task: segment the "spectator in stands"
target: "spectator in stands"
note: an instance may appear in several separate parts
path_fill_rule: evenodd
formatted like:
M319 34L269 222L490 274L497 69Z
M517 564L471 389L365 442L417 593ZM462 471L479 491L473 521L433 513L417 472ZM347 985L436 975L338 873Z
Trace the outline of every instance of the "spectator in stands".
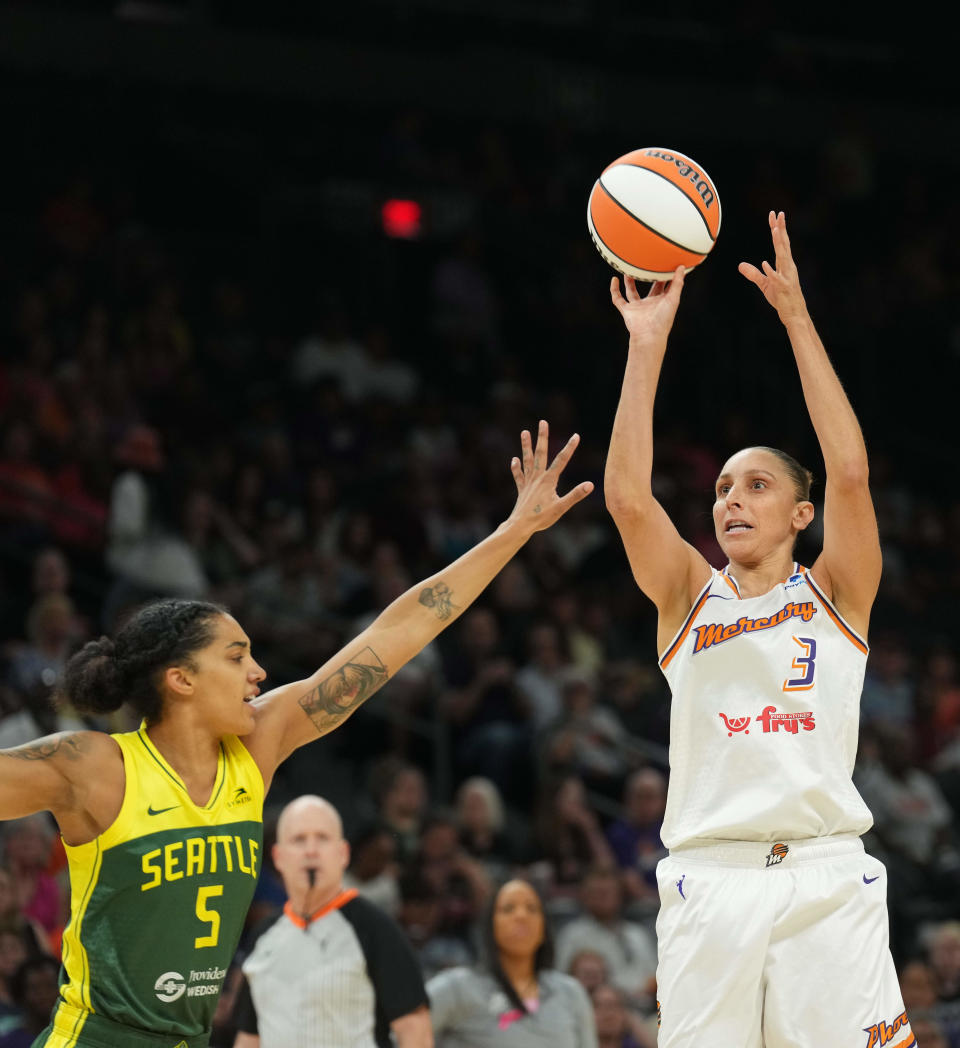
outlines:
M531 628L526 637L528 660L518 671L516 677L517 686L529 705L533 725L536 731L544 730L557 720L563 709L563 684L564 672L569 664L568 655L562 650L560 633L556 626L548 622L540 622Z
M591 866L614 865L614 857L604 835L596 814L589 804L582 780L575 776L567 776L556 782L549 783L543 788L534 830L538 855L549 863L551 885L549 891L551 896L574 896L579 890L583 875Z
M207 490L196 488L186 494L183 504L183 537L193 549L210 584L220 591L257 567L262 560L262 553L256 542L241 529L227 510Z
M368 365L366 349L353 330L350 318L332 289L324 298L323 307L316 319L313 332L306 336L294 350L291 377L296 385L304 388L315 384L318 379L335 379L348 399L353 400L363 395Z
M578 980L590 994L598 987L609 982L609 973L606 961L603 955L595 950L589 949L583 949L578 951L571 957L567 971L572 976Z
M904 860L928 879L938 872L948 846L955 848L956 842L950 809L933 777L917 765L914 735L908 729L877 726L874 733L878 743L878 761L862 770L858 779L858 787L873 815L875 832L887 854Z
M12 991L12 977L29 955L19 931L10 929L0 923L0 1035L5 1034L16 1027L20 1018L20 1011Z
M38 955L24 960L10 979L10 994L19 1011L19 1024L0 1038L0 1048L29 1048L46 1026L58 996L59 961L49 955Z
M343 837L339 813L321 797L303 796L286 805L278 824L274 861L289 896L282 915L259 933L243 965L245 981L238 994L235 1017L238 1032L234 1048L351 1048L361 1042L387 1048L433 1048L426 994L412 951L395 923L376 906L343 886L343 875L349 861L349 846Z
M44 735L62 728L83 726L75 714L66 718L69 723L60 723L51 698L53 690L60 679L66 661L84 639L83 627L72 601L68 596L52 594L36 599L28 613L26 626L27 644L14 643L9 646L6 678L6 683L22 697L24 705Z
M960 680L958 676L958 663L951 644L939 644L926 654L917 688L917 757L920 763L927 764L945 747L960 735Z
M951 1045L960 1043L960 921L948 920L933 926L927 940L927 958L935 996L935 1000L930 1015L941 1028Z
M55 838L55 831L50 818L46 813L38 813L4 823L2 833L3 861L12 873L19 893L21 909L25 916L36 921L48 937L59 933L64 924L67 908L67 901L59 883L47 871Z
M404 863L415 855L419 845L420 830L426 811L428 800L426 782L422 772L414 765L396 758L387 758L375 769L371 789L377 809L377 816L383 824L394 836L398 861Z
M235 1021L236 1003L240 988L243 984L244 978L239 961L235 959L229 967L224 979L213 1020L209 1044L209 1048L233 1048L238 1032Z
M423 821L418 850L411 862L431 886L440 903L440 915L437 930L442 934L459 936L467 940L471 928L490 896L492 888L490 879L480 862L471 857L459 842L459 830L455 816L447 811L434 811Z
M329 595L318 567L314 552L305 540L295 540L287 543L277 550L273 559L266 562L247 579L245 587L245 607L251 633L267 653L265 657L275 663L279 660L283 667L279 672L286 677L294 677L312 663L318 649L329 652L336 649L337 619L330 606Z
M462 937L440 933L441 903L437 897L432 886L419 870L409 867L398 878L400 904L397 919L416 955L420 969L426 980L441 971L472 963L475 955L471 947Z
M0 457L0 522L10 536L18 536L21 540L42 539L48 534L48 522L53 486L47 472L37 460L35 433L26 422L18 421L10 425L3 436Z
M865 755L875 751L875 759L862 759L853 779L873 815L874 826L865 843L886 865L889 882L889 902L892 950L896 959L904 959L913 948L919 921L946 917L956 912L956 893L960 878L960 858L950 809L934 777L917 765L914 733L909 728L877 724L872 727L863 747Z
M596 1048L595 1025L585 990L575 979L553 968L552 937L540 897L528 881L510 880L495 895L483 925L484 958L477 969L457 968L435 975L427 984L434 1031L440 1039L448 1035L452 1042L476 1048L521 1048L535 1044L549 1044L556 1048Z
M931 1017L922 1016L915 1018L911 1017L911 1031L915 1039L915 1044L924 1048L952 1048L956 1042L948 1039L941 1024Z
M440 698L445 718L450 724L454 754L460 774L485 777L495 783L503 795L517 800L528 795L532 760L531 736L527 704L517 686L515 666L504 646L498 617L490 608L481 606L468 610L444 647L443 675L449 687Z
M500 792L491 780L475 775L461 783L456 795L456 809L460 843L469 855L483 865L489 877L494 880L504 880L511 867L521 860L523 852L510 825Z
M652 766L635 770L626 780L623 798L624 815L611 822L606 831L608 840L623 874L624 885L629 900L654 909L659 907L659 898L656 876L656 865L667 853L660 836L666 801L666 776Z
M539 620L541 613L542 595L529 566L519 559L514 559L494 581L489 591L490 605L497 617L501 631L505 650L517 661L529 657L529 644L527 638L530 631Z
M38 599L48 596L69 596L72 580L71 565L62 550L54 546L48 546L39 550L33 560L31 571L31 587L34 598Z
M366 366L363 373L358 395L362 400L381 398L406 406L414 402L418 391L420 379L415 369L396 354L389 330L380 323L367 329L364 341L366 349Z
M937 1004L937 996L932 969L926 960L918 957L902 965L898 973L898 977L905 1010L911 1019L911 1025L919 1015L930 1015Z
M597 702L596 685L593 675L571 665L561 677L562 712L548 728L541 744L548 773L554 775L565 773L578 775L588 788L612 799L619 795L629 764L624 745L625 729L615 711Z
M166 461L159 432L148 426L139 424L129 427L114 451L118 472L111 487L106 560L115 580L106 600L105 619L108 629L114 629L117 621L129 608L156 597L198 598L207 593L209 584L198 556L179 531L174 522L173 500L163 494L160 473Z
M932 972L936 994L939 1001L960 1001L960 921L950 920L939 924L934 928L929 940L929 961Z
M487 267L481 238L474 230L462 236L452 251L437 263L432 282L433 308L433 324L447 351L446 368L453 368L460 363L466 375L476 376L477 361L485 358L498 344L501 306Z
M351 863L344 875L344 887L355 889L364 897L378 906L391 916L397 916L400 903L395 839L386 827L378 823L371 823L352 838L351 845Z
M563 636L565 648L570 652L571 662L578 670L595 680L604 667L606 657L602 627L597 630L596 604L585 605L575 588L565 588L551 595L549 607L551 620L560 630ZM595 522L593 527L600 532L599 525ZM556 542L556 535L551 534L551 539ZM582 551L583 556L589 551Z
M0 866L0 929L18 934L28 955L37 953L50 952L50 945L46 932L36 919L27 916L22 910L22 899L23 893L12 871L4 866Z
M10 650L0 647L0 749L18 746L35 739L43 733L25 695L10 683Z
M877 722L898 726L911 724L916 715L915 702L916 685L912 674L909 653L901 638L895 633L888 633L872 640L870 656L867 664L861 702L861 721L868 724Z
M591 997L597 1030L598 1048L656 1048L656 1035L644 1027L639 1018L631 1014L627 1006L624 991L610 984L603 984L592 990Z
M566 924L557 936L557 955L559 966L566 971L574 955L581 950L592 949L605 958L612 983L624 990L635 1004L642 1007L649 1006L654 990L657 961L656 941L647 927L623 917L623 895L618 870L608 867L593 867L584 877L579 891L583 915Z

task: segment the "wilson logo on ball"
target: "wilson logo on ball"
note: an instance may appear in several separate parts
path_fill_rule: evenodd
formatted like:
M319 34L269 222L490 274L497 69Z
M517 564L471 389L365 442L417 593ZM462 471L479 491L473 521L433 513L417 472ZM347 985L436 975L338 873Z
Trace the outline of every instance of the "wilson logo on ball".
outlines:
M600 254L618 272L646 281L669 280L678 266L693 268L703 260L713 247L720 229L721 207L715 185L700 165L688 157L673 150L647 148L633 151L617 159L603 171L590 194L587 217L588 229Z
M710 183L704 175L695 168L693 164L682 158L675 157L671 154L653 150L647 150L646 155L651 158L660 159L669 164L675 164L683 178L687 179L695 185L704 203L705 208L710 209L716 199Z

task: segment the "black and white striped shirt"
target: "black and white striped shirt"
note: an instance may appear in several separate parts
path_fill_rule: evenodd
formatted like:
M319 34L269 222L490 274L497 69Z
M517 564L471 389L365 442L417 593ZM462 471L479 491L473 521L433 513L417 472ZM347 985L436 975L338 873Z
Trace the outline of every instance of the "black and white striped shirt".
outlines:
M258 936L242 968L247 980L238 997L234 1016L239 1031L260 1035L261 1048L390 1048L390 1023L428 1003L421 972L412 949L393 919L352 889L343 892L307 921L294 913L288 903L282 915Z

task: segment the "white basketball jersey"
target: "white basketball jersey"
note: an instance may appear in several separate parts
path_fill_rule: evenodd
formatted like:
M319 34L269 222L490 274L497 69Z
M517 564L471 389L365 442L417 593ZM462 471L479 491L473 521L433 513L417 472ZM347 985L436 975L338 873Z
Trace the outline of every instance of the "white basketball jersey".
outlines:
M716 571L699 595L685 623L661 657L660 664L672 692L669 790L661 839L670 850L695 840L777 841L866 832L873 820L851 779L857 748L860 698L868 650L866 643L846 624L806 570L795 565L793 574L761 597L741 598L736 581L725 571Z

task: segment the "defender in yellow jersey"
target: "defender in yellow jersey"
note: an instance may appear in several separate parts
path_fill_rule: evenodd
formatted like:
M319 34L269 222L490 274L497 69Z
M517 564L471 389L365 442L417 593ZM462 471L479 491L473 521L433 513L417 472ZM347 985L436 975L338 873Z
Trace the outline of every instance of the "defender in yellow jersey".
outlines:
M58 822L70 862L72 916L65 932L60 999L49 1028L34 1042L37 1048L205 1048L220 987L236 948L260 866L262 801L278 765L295 749L334 729L463 611L535 532L547 528L593 489L588 481L559 497L556 485L579 440L575 435L547 466L548 427L541 421L535 446L527 430L521 435L522 455L510 464L519 495L511 515L495 532L438 574L418 584L391 604L369 627L311 677L258 696L265 673L252 657L249 640L237 621L218 605L186 600L156 601L134 614L115 636L89 643L68 663L61 691L77 711L109 712L128 701L145 719L137 732L112 736L92 731L64 732L0 754L0 818L13 818L48 809Z
M125 796L119 815L110 828L91 842L66 848L71 876L73 918L64 936L62 1002L54 1016L54 1028L63 1035L87 1011L106 1016L125 1027L167 1031L181 1038L211 1026L218 996L256 885L262 846L263 779L254 761L236 735L221 738L216 780L207 805L195 805L181 779L153 745L144 725L138 732L112 736L121 748L126 777Z

